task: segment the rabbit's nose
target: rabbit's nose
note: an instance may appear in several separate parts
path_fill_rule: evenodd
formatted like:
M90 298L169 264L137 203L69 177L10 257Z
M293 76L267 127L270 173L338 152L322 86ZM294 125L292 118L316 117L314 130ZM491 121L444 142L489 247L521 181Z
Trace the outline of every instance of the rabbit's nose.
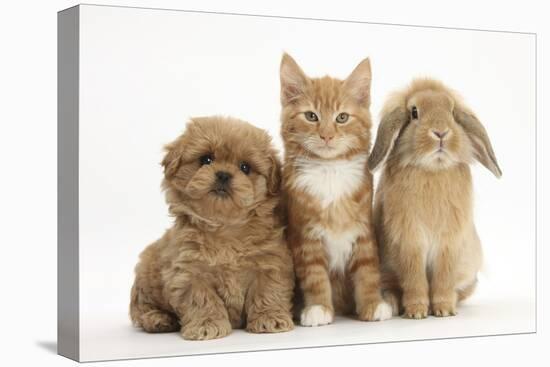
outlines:
M442 139L448 134L449 130L442 131L438 130L431 130L432 134L436 136L438 139Z

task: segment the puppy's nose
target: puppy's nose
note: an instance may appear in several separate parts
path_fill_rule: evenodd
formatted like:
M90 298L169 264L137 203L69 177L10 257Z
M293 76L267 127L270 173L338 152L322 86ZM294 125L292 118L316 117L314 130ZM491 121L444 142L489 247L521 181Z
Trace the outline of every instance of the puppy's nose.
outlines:
M217 171L216 174L217 180L221 183L227 183L232 177L233 176L229 173L225 171Z
M447 135L449 130L442 131L438 130L431 130L432 134L436 136L437 138L442 139Z
M334 136L332 135L320 135L320 138L325 141L326 145L327 144L332 140Z

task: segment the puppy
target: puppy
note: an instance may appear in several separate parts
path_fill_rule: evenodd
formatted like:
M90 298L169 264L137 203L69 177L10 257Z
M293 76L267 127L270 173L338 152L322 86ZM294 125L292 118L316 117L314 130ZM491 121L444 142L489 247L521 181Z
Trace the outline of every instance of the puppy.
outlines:
M247 331L257 333L284 332L294 328L291 313L294 278L292 257L283 239L281 221L275 213L279 203L280 175L280 163L267 132L240 120L218 117L193 118L183 134L166 147L167 154L162 162L164 170L163 186L171 215L175 217L174 225L158 240L145 249L135 270L136 276L131 292L130 317L134 324L148 332L167 332L180 330L184 340L202 340L218 338L228 335L232 329L246 327Z

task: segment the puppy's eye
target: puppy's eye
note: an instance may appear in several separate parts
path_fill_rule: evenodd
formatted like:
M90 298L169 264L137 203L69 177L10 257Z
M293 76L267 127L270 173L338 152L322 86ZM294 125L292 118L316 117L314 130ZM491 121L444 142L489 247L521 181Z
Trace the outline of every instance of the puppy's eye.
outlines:
M344 112L342 113L340 113L336 118L336 122L341 124L347 122L348 118L349 118L349 114Z
M214 160L212 155L204 155L199 158L200 165L208 165L214 162L212 161Z
M241 162L239 167L241 171L247 175L250 173L251 168L249 164L245 162Z
M411 111L411 115L412 119L418 119L418 111L416 106L412 106Z
M317 122L318 121L318 117L315 113L311 111L307 111L306 113L305 111L305 116L306 120L313 122Z

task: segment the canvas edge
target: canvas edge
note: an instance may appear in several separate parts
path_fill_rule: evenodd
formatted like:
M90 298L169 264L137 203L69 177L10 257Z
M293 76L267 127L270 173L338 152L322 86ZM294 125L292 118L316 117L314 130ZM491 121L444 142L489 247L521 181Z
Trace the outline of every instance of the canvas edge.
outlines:
M79 317L79 249L78 172L78 146L79 136L78 132L79 112L79 25L80 7L76 6L59 12L57 21L58 29L57 39L58 43L57 60L58 104L57 148L58 178L57 188L58 200L58 224L57 285L58 289L57 302L57 353L78 362L80 358Z

